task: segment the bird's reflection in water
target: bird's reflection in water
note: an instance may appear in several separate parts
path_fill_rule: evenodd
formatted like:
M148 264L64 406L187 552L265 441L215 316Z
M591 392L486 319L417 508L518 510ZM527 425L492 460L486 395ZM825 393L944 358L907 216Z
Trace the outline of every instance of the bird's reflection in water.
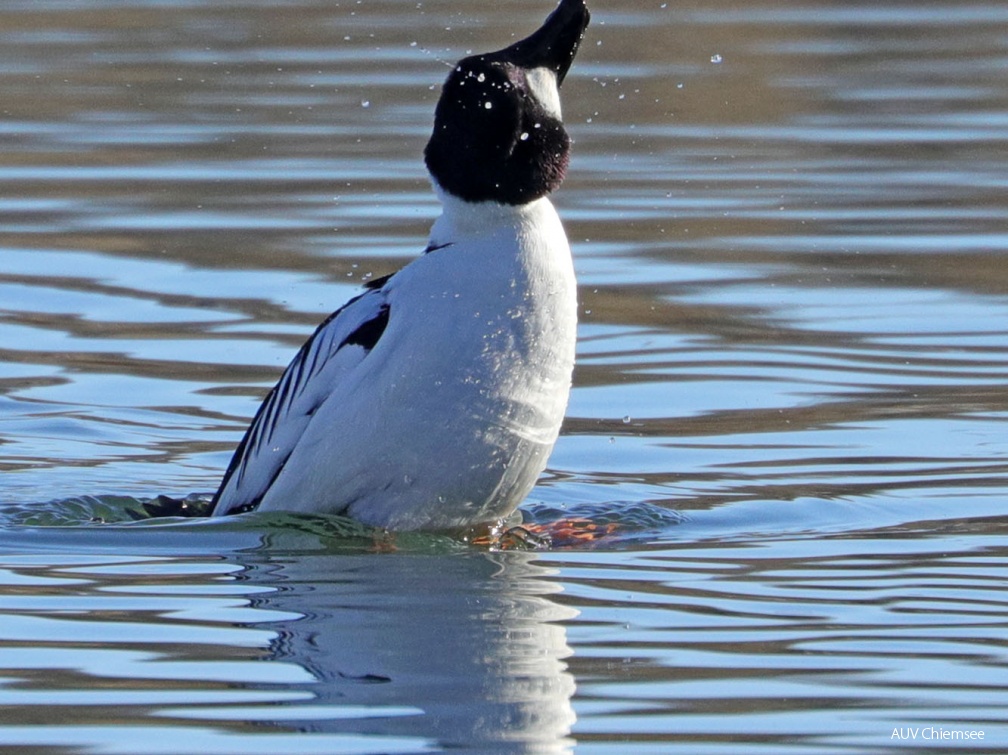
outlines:
M577 614L548 597L561 589L548 579L550 572L528 552L426 554L292 555L289 559L263 549L248 567L244 577L275 589L256 598L261 608L295 613L302 618L278 622L279 636L271 651L272 659L301 665L318 681L306 687L314 696L297 728L307 731L400 737L428 742L432 747L473 752L555 752L568 750L573 743L567 738L574 720L571 699L575 686L563 659L570 654L562 621ZM298 710L278 711L277 721L287 728L299 717Z

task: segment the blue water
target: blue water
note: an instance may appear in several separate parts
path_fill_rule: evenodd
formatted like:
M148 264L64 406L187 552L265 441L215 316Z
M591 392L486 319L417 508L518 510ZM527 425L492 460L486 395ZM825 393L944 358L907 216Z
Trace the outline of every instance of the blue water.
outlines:
M548 469L524 508L528 523L573 522L581 534L540 550L497 550L441 535L383 535L335 517L252 516L220 521L158 514L192 513L215 487L261 396L315 325L371 278L391 272L421 251L437 208L419 160L446 63L531 30L549 7L527 0L484 6L438 2L42 2L0 7L0 520L0 748L54 752L323 752L834 753L1008 751L1008 506L1008 157L1008 10L993 2L879 6L814 1L799 5L634 2L593 8L594 22L562 95L575 150L569 178L555 200L572 241L581 288L578 363L567 422ZM151 504L159 494L193 498L187 513Z

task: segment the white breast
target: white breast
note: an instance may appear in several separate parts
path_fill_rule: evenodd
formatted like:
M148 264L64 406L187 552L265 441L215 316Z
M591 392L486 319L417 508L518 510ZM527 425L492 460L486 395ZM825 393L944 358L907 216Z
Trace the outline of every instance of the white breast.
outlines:
M289 460L261 502L260 509L346 512L364 522L396 529L449 528L504 517L528 494L542 470L559 432L569 394L576 336L576 286L568 243L552 204L545 198L520 207L466 203L443 195L444 213L431 230L431 245L437 248L407 266L388 283L389 322L379 342L348 380L318 409Z

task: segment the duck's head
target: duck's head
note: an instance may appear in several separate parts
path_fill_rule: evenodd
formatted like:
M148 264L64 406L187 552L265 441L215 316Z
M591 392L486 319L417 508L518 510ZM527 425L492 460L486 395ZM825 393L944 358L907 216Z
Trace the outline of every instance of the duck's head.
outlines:
M471 56L460 61L445 81L435 113L434 130L424 152L429 173L441 189L467 202L493 201L502 204L521 205L547 195L561 184L568 166L570 141L562 122L559 92L591 17L584 0L563 0L539 29L531 35L499 51Z

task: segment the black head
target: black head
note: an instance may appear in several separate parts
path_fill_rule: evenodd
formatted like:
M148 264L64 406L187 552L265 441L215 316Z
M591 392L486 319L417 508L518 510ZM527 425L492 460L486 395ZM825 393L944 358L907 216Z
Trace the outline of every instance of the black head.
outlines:
M561 184L568 165L570 140L562 124L558 90L574 58L590 17L584 0L564 0L534 34L502 50L462 59L445 82L435 113L434 130L425 150L425 162L432 176L444 190L468 202L493 201L504 204L520 205L549 194Z

